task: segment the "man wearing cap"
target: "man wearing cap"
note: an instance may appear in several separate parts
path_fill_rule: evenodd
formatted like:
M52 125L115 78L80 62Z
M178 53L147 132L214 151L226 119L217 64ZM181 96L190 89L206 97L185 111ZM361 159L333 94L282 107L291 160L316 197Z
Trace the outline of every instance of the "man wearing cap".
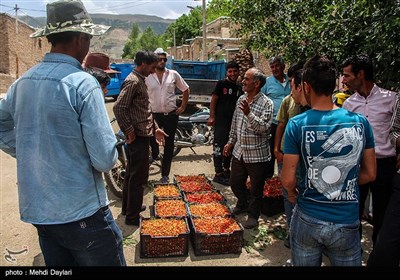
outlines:
M160 183L169 183L169 176L173 155L175 133L177 128L179 115L185 111L187 105L189 94L189 87L179 73L174 70L166 68L167 54L162 48L158 48L154 51L158 56L158 64L155 70L155 73L149 75L146 79L146 84L148 89L149 99L152 111L153 117L159 125L170 136L165 139L164 154L162 159L161 178ZM159 158L159 147L154 138L151 139L152 157L154 159ZM182 93L182 102L180 107L177 107L175 89L178 88Z
M109 202L102 177L102 172L106 172L114 166L117 157L115 136L109 122L100 86L93 76L83 71L81 64L88 52L91 38L105 33L109 27L94 24L81 1L77 0L64 0L47 4L47 25L30 36L34 38L45 36L52 45L51 51L44 56L43 61L30 69L9 88L6 97L0 101L0 149L16 158L18 179L19 205L21 220L32 224L37 228L40 246L47 266L126 266L123 250L121 231L116 224L108 206Z

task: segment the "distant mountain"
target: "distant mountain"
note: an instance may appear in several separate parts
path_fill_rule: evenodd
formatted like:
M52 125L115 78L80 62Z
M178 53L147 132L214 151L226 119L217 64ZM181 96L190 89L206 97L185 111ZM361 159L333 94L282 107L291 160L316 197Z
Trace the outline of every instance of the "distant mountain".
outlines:
M130 33L134 23L138 24L141 31L145 30L149 26L152 28L155 34L163 34L167 28L175 20L171 19L165 19L155 16L136 14L133 15L129 14L120 15L104 14L90 14L95 24L100 24L112 26L103 36L93 38L90 51L93 52L104 52L108 54L113 58L121 58L123 48ZM20 19L25 22L34 27L43 27L46 23L46 17L36 17L34 18L26 16L21 16Z

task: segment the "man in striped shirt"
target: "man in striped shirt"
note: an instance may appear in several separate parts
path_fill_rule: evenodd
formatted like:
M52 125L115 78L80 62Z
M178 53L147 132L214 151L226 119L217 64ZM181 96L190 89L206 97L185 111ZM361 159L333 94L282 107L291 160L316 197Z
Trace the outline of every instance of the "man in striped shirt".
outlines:
M243 224L244 227L250 229L258 226L258 220L260 213L264 185L267 177L268 165L271 158L271 154L268 140L270 132L273 112L273 104L270 98L260 93L260 89L264 86L266 79L263 73L258 68L250 68L245 74L242 83L245 94L239 97L233 117L228 143L224 146L224 156L233 155L232 161L230 181L232 190L238 200L233 212L236 216L241 213L248 212L248 219ZM246 181L249 176L251 184L249 199L246 187Z
M128 76L123 83L122 88L117 100L114 105L113 109L115 116L122 131L126 136L128 164L124 181L122 208L122 215L126 215L125 222L128 225L132 225L139 226L140 220L139 214L142 208L144 187L147 183L149 175L149 148L150 138L155 134L156 140L160 145L164 145L165 141L164 136L168 136L163 130L159 129L157 123L153 122L145 78L156 71L155 69L158 64L158 57L155 53L146 51L140 51L136 53L135 60L137 67Z

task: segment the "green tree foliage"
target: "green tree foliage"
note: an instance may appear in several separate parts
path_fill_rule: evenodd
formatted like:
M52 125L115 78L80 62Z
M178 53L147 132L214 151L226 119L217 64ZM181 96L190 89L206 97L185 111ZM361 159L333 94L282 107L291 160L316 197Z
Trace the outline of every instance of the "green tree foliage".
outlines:
M207 6L206 15L207 23L212 21L222 16L229 16L234 6L233 6L235 2L234 2L230 0L213 0L209 2Z
M192 9L188 15L184 14L180 17L173 23L169 26L164 34L164 38L168 45L169 46L173 46L174 31L175 35L176 44L179 45L188 44L187 39L194 38L201 35L201 30L202 20L201 7L197 7L194 9Z
M156 48L164 46L163 42L162 35L155 35L151 27L147 27L141 34L138 24L134 24L133 26L128 40L124 46L123 51L122 58L134 58L137 51L142 50L147 50L154 51Z
M169 26L164 34L164 40L168 46L173 46L174 31L175 29L175 36L176 44L179 45L188 44L187 39L195 38L197 36L202 36L202 6L196 6L195 8L190 10L189 14L184 14L180 17L173 23ZM206 8L206 23L210 22L216 19L221 16L229 16L230 12L233 8L230 0L211 0L208 4Z
M236 0L230 1L232 6L231 17L242 26L239 33L245 40L245 45L255 50L263 51L267 57L279 54L283 56L289 64L312 56L317 53L323 53L334 59L338 65L346 58L352 55L360 53L367 53L373 59L375 66L375 77L378 83L384 87L391 89L400 89L400 49L397 44L400 40L400 1L396 0L381 1L377 0L344 0L340 1L324 0Z

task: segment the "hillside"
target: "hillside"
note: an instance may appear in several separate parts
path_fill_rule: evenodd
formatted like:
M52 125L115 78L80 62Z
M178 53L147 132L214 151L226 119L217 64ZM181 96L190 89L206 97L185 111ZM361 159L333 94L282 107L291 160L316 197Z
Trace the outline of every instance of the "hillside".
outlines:
M91 44L91 52L104 52L108 54L113 58L121 58L123 47L134 23L138 24L141 32L149 26L152 28L155 34L163 34L167 28L174 20L170 19L165 19L155 16L136 14L113 15L111 14L91 14L94 23L112 26L105 35L98 37L94 37ZM23 16L19 18L33 27L43 27L46 23L46 17L37 17L33 18L31 17Z

